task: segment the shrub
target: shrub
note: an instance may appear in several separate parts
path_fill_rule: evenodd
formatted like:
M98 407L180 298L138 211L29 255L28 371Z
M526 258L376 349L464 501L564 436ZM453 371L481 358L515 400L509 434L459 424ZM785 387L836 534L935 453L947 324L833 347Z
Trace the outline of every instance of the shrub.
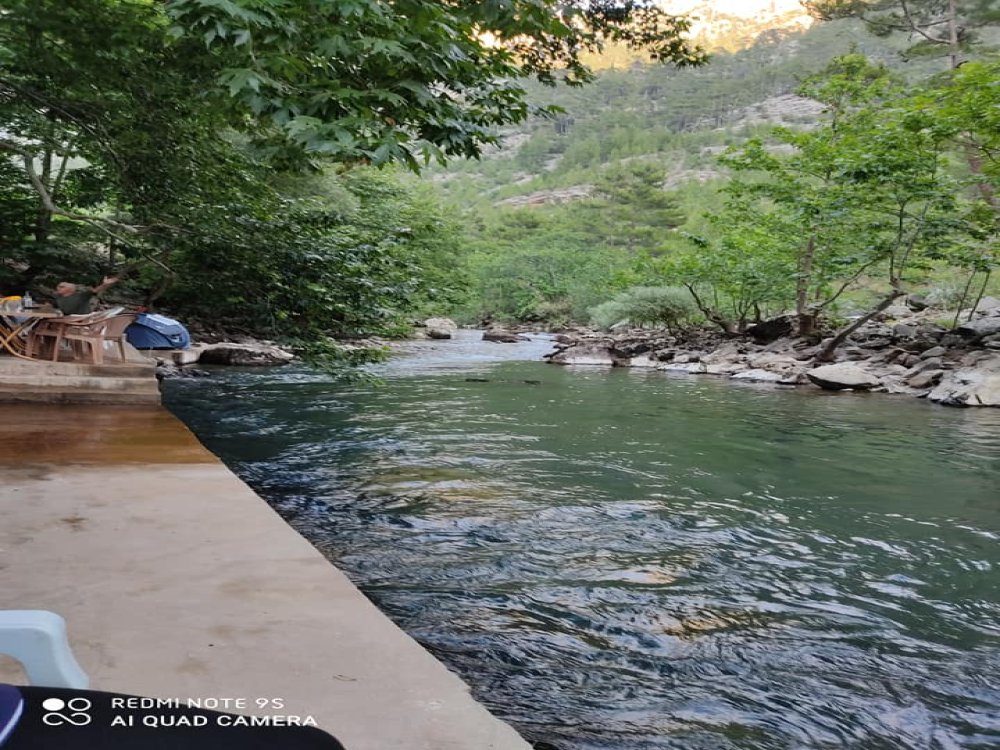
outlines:
M609 329L618 324L627 321L627 314L622 304L615 300L610 300L593 307L589 311L591 323L596 326L603 329Z
M617 323L626 321L633 326L664 326L670 330L681 325L695 312L695 307L689 293L685 290L674 287L633 287L615 297L614 299L592 308L590 312L592 322L603 328L609 328Z
M946 309L956 309L967 295L966 285L958 280L942 280L930 288L925 295L925 299L930 306Z
M562 327L567 326L572 323L572 304L569 300L564 299L558 300L543 301L535 306L535 313L537 317L551 327Z

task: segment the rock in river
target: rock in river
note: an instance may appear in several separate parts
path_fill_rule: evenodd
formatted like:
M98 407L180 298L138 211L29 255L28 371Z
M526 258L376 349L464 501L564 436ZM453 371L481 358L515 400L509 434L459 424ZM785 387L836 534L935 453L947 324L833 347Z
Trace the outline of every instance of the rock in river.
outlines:
M430 318L424 321L427 336L432 339L451 339L453 334L458 328L457 324L449 318Z
M868 390L880 385L880 380L856 364L846 362L823 366L810 370L806 374L810 381L824 389L835 390L851 389L856 390Z
M514 343L531 340L529 337L505 330L499 329L492 329L483 332L482 340L497 343Z
M270 366L286 364L295 358L292 354L278 347L263 343L249 344L225 342L207 345L203 348L198 360L199 364L206 364L240 366Z

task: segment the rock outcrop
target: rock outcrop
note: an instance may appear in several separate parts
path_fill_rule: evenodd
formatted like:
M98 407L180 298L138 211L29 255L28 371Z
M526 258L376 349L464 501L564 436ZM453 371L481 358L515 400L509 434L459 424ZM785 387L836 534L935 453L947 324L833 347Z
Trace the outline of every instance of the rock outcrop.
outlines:
M607 346L599 343L587 343L578 345L572 345L557 351L548 357L553 364L570 365L586 365L613 366L625 364L615 358Z
M454 321L448 318L429 318L422 323L427 337L433 339L451 339L458 326Z
M204 345L198 360L199 364L239 366L272 366L288 364L295 356L287 351L269 343L261 342L252 344L244 343L224 342L220 343Z
M814 361L823 344L812 340L789 338L789 318L778 318L742 336L725 335L720 332L697 330L675 335L664 331L635 330L608 334L580 330L559 334L556 351L547 356L553 364L653 368L666 371L727 376L737 380L785 385L812 385L831 390L869 391L925 397L934 402L953 406L1000 406L1000 304L987 297L975 309L957 312L932 309L924 299L910 296L904 305L894 305L853 333L837 351L834 363ZM957 319L967 321L949 331L941 323Z
M941 382L928 394L928 399L936 403L955 406L987 406L1000 407L1000 355L987 355L971 359L969 365L943 375Z

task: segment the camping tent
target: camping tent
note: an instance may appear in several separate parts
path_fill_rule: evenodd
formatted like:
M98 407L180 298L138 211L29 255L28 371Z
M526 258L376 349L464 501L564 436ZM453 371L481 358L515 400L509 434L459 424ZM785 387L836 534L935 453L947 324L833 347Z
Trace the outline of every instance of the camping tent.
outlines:
M191 337L186 328L176 320L158 314L142 313L126 330L126 337L128 342L137 349L187 349L191 343Z

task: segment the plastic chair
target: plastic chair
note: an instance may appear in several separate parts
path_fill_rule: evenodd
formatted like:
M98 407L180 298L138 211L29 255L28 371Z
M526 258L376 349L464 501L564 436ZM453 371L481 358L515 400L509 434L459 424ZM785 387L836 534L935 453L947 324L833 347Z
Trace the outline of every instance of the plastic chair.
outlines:
M90 360L92 364L99 365L103 363L105 332L110 321L120 316L129 319L115 337L118 342L123 361L125 361L124 341L120 340L126 326L135 319L135 315L119 316L124 308L120 307L83 316L70 316L48 320L46 327L35 330L28 344L28 357L32 356L35 347L42 348L42 339L53 338L52 361L57 361L63 340L80 347L86 343L90 348ZM82 352L77 355L82 356Z
M116 342L122 363L127 362L127 355L125 345L126 341L125 330L135 321L138 316L137 314L121 314L108 319L103 334L103 342Z
M65 622L62 617L50 611L38 610L0 610L0 653L10 656L21 662L31 685L85 689L89 686L89 678L76 661L67 639Z

